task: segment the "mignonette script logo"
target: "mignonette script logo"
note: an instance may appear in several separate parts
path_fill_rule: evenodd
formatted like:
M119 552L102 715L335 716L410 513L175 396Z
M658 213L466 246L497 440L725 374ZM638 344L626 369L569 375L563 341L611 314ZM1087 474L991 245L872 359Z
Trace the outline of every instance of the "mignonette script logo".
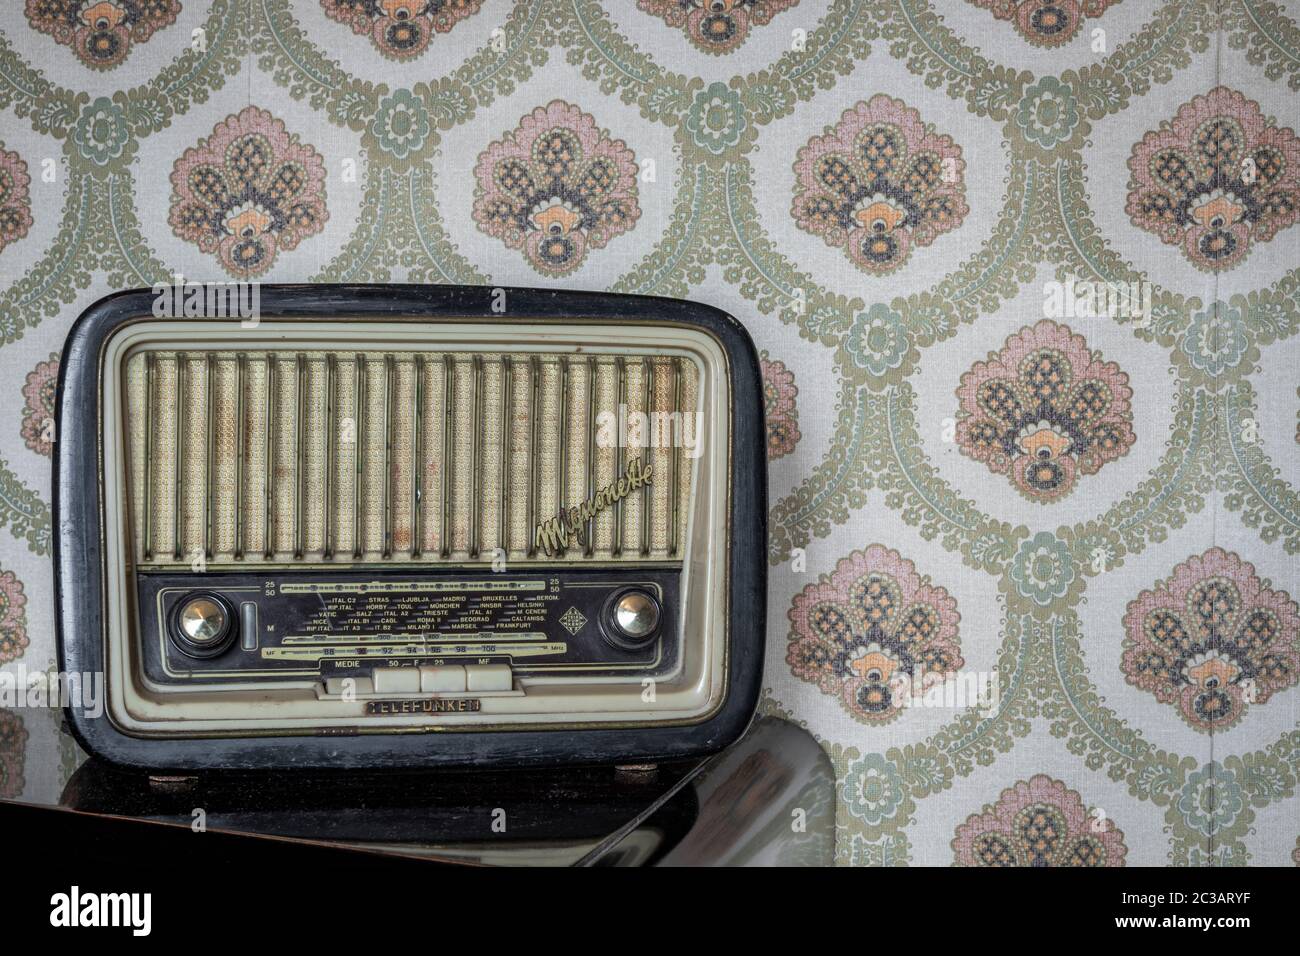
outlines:
M643 464L637 456L629 461L622 477L608 484L582 503L560 511L557 515L537 524L534 535L534 546L543 550L548 557L564 552L573 543L584 544L586 524L597 515L606 510L632 493L651 483L653 466Z

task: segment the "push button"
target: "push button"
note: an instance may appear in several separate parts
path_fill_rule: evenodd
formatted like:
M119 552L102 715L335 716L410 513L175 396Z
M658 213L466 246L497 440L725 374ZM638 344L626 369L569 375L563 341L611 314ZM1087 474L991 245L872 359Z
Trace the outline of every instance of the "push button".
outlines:
M420 667L420 690L425 693L458 693L465 692L467 688L466 667L459 665L449 665L445 666Z
M513 678L510 666L502 664L490 665L466 665L464 669L466 674L466 690L471 692L502 691L509 691L513 689Z
M375 692L380 694L391 693L418 693L421 689L421 675L418 668L408 667L375 668L372 672Z
M368 696L374 693L373 681L368 677L332 677L326 679L324 685L325 694L331 697L343 697L347 696L358 697Z

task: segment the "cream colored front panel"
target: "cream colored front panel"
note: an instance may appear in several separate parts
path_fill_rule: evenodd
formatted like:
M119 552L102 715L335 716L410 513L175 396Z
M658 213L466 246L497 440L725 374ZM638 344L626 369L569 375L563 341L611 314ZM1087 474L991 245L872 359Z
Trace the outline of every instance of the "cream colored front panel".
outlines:
M249 330L233 322L142 321L123 330L105 347L103 404L109 705L110 716L123 731L139 735L214 735L334 730L387 732L601 724L696 722L716 710L725 694L729 401L726 359L714 339L694 329L620 324L617 344L590 353L589 325L350 323L265 322ZM553 560L619 567L642 561L681 562L681 664L647 693L639 676L514 678L510 690L480 693L475 712L367 716L365 700L332 698L321 681L301 679L266 684L154 685L141 673L134 604L135 569L192 567L202 569L377 566L490 568L503 551L508 565L534 567ZM533 528L560 504L573 505L608 483L636 456L644 456L655 474L644 503L637 494L592 520L590 542L550 559L533 547ZM674 447L623 447L600 440L596 426L624 405L630 417L648 407L656 413L684 412L691 422Z

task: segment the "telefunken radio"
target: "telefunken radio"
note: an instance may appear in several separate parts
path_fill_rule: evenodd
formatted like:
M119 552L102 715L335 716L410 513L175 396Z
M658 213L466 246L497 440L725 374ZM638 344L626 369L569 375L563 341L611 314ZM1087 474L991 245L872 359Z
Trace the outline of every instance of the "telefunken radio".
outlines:
M740 736L756 709L765 629L766 501L762 387L753 345L734 318L686 301L535 290L423 286L261 286L254 315L240 317L226 288L178 285L112 295L91 307L73 327L63 353L57 414L56 557L61 667L67 674L102 675L103 707L70 706L70 725L88 750L114 762L158 771L227 768L487 766L646 762L710 753Z

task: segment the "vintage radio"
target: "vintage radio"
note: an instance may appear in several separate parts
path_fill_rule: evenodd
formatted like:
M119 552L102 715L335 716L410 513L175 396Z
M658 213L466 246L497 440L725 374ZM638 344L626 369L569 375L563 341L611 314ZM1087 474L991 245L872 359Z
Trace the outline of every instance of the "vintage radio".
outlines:
M118 294L91 306L70 332L60 371L55 508L61 668L69 674L103 674L103 707L73 702L70 723L88 750L120 763L153 769L637 763L710 752L739 736L756 707L764 636L765 484L761 385L753 346L735 319L708 307L674 300L533 290L408 286L262 286L254 317L233 317L210 292L168 288Z

